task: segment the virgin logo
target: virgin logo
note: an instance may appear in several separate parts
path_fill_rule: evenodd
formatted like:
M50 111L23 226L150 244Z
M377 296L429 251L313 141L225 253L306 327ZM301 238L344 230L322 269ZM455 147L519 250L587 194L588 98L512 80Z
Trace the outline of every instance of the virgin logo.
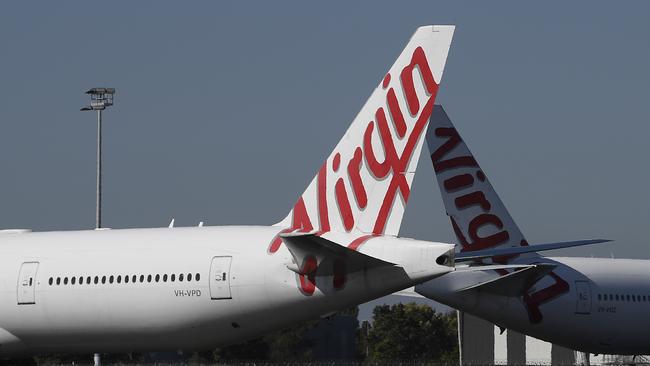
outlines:
M473 206L479 206L483 212L471 219L467 228L471 242L467 240L455 221L451 218L453 228L462 245L462 251L480 250L501 245L510 239L510 234L504 228L503 222L497 215L490 212L492 206L482 191L473 189L474 184L476 180L485 181L486 177L472 156L462 156L444 160L442 159L462 141L455 128L437 128L434 132L437 137L441 137L446 139L445 143L438 148L431 156L435 172L438 175L445 171L457 169L462 167L467 168L476 168L474 174L467 174L464 169L462 173L445 180L442 188L450 195L457 195L453 202L457 210L462 211ZM494 228L494 233L484 236L479 235L479 229L488 225Z
M500 246L507 243L511 239L511 235L504 225L504 221L497 212L492 212L492 205L485 193L479 188L475 187L475 182L486 182L486 177L472 155L444 158L463 141L454 127L441 127L434 131L436 137L445 139L444 143L434 151L431 157L436 175L446 172L460 171L444 181L442 185L445 192L453 198L454 206L459 212L471 212L466 210L471 207L480 207L479 213L470 219L467 228L461 228L451 215L450 217L453 229L462 247L461 251L468 251L481 250ZM567 282L552 271L549 275L554 284L529 294L534 284L530 284L524 293L523 298L531 323L538 323L542 321L543 317L539 308L541 304L552 300L569 291L569 286ZM493 257L493 262L500 263L506 263L515 256ZM508 270L496 270L502 275L508 274ZM522 238L519 245L528 246L527 242ZM467 230L468 239L462 231Z
M344 159L342 151L335 151L331 160L321 166L316 179L316 199L312 200L306 194L299 198L292 210L291 226L282 232L302 231L307 232L317 230L321 234L331 231L330 213L328 207L328 202L335 202L337 229L342 224L342 231L351 232L357 225L362 215L372 215L373 225L370 233L361 237L365 239L360 242L354 241L348 245L356 250L360 244L372 236L383 234L398 194L405 203L410 195L410 187L405 174L415 150L427 126L432 110L438 88L424 51L420 46L413 51L409 62L399 73L399 82L391 83L392 76L389 72L382 81L383 103L377 107L374 113L374 119L359 126L362 132L357 141L353 140L344 146L350 156ZM315 277L308 275L299 281L302 292L308 295L313 294L315 287ZM369 192L368 182L385 182L387 188L378 195L376 191ZM272 254L278 251L283 242L279 237L275 237L268 246L268 253ZM317 217L310 217L305 202L315 202L317 209ZM415 80L423 86L426 96L418 97ZM345 281L341 276L335 276L335 288L342 288ZM379 141L384 151L378 154L373 146L373 140ZM306 265L316 273L318 266L311 263ZM403 95L404 106L400 106L398 99L399 94ZM328 184L333 184L334 189L328 190ZM397 140L401 141L399 149L396 145ZM389 116L393 127L389 126ZM328 177L334 181L328 183Z

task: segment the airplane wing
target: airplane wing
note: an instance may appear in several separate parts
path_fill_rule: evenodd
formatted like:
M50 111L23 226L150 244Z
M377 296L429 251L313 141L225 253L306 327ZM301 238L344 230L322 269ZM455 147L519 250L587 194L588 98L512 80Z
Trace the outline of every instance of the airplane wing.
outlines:
M299 274L305 274L313 270L316 263L317 265L317 275L326 275L351 273L365 269L390 266L395 266L395 264L378 259L348 248L347 247L331 241L312 233L296 233L284 233L279 235L294 258L295 263L287 266L291 270Z

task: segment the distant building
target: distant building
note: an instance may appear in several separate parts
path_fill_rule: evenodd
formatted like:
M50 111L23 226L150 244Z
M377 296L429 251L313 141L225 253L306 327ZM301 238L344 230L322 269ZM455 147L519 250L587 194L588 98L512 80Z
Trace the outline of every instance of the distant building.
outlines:
M650 359L646 356L638 356L634 359L630 356L608 355L590 355L587 362L585 354L518 333L512 330L506 330L502 333L500 328L491 323L466 313L462 313L460 323L463 330L462 348L461 352L463 365L597 365L647 364Z
M314 341L315 348L313 356L315 360L352 360L356 358L356 334L359 324L356 314L338 314L321 320L315 327L309 331L307 336Z

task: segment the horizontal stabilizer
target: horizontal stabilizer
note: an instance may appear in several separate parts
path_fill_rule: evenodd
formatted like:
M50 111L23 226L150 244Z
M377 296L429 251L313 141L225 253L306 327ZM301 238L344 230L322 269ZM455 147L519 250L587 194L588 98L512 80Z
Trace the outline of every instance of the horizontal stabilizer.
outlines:
M475 260L492 257L517 255L527 253L538 252L587 245L609 242L612 240L602 239L592 239L590 240L584 240L564 242L539 244L527 246L509 247L474 251L457 253L455 257L455 262Z
M553 270L557 266L554 264L546 264L542 263L540 264L532 265L527 268L521 269L482 283L476 284L465 288L459 291L465 291L478 290L498 295L516 297L524 294L527 289L544 276Z
M535 265L527 264L507 264L503 265L497 264L495 265L483 265L460 267L455 267L455 272L471 272L475 271L496 270L517 270L526 269Z
M306 274L313 271L316 266L318 275L336 275L351 273L366 269L379 267L394 266L395 264L378 259L348 248L319 236L314 233L284 233L279 235L294 258L295 266L288 266L288 268L299 274Z

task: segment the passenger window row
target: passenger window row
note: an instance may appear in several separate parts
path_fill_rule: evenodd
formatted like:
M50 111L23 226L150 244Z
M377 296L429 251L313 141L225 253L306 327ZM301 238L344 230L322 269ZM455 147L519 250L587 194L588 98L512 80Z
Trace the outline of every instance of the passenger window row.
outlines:
M628 294L624 295L620 294L598 294L597 297L599 301L616 301L639 302L645 302L650 301L650 296L642 295L632 295Z
M90 276L50 277L47 283L51 286L56 285L63 285L104 284L122 283L126 284L130 283L173 282L183 282L200 281L201 277L199 273L194 274L190 273L182 274L170 274L172 275L165 274L131 275L105 276Z

